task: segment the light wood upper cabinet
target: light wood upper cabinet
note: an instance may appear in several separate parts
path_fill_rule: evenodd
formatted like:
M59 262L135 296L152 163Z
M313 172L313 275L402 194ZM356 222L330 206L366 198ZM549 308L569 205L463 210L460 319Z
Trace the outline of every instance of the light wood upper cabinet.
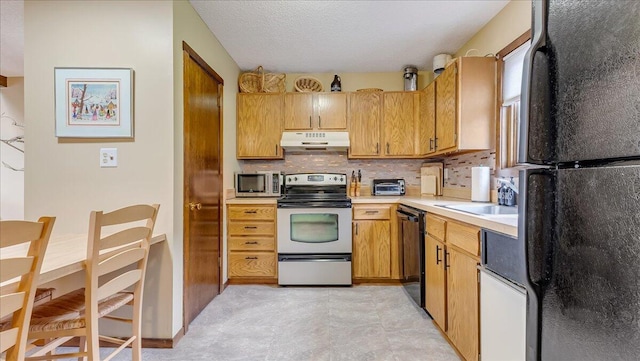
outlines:
M283 94L254 94L246 93L237 95L237 159L253 159L257 158L272 159L283 159L283 152L279 145L282 133L282 122Z
M349 157L370 156L376 156L380 154L380 134L382 101L380 93L372 92L357 92L349 94L349 126L350 144Z
M316 95L316 102L318 121L318 129L331 130L343 130L347 129L347 93L320 93Z
M418 145L418 153L422 155L428 155L435 152L435 142L436 116L435 95L436 83L432 82L421 92L420 97L420 141Z
M325 130L346 130L347 126L347 93L286 93L284 96L284 130L310 130L314 129Z
M383 154L389 156L411 156L415 154L418 105L416 99L419 93L407 92L383 92Z
M458 67L456 62L445 69L435 80L436 86L436 107L437 111L436 120L436 130L435 145L438 150L444 150L455 147L455 140L457 132L456 119L457 113L456 109L457 101L457 93L456 91Z
M495 140L496 94L496 59L491 57L463 57L457 59L442 72L435 80L435 107L436 111L435 122L435 151L433 155L481 150L493 149Z

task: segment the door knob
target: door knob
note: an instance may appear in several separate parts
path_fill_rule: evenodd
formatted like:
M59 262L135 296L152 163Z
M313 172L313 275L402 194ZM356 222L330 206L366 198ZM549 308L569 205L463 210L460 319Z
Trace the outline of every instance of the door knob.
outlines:
M202 204L200 203L196 203L196 208L197 210L201 210L202 208Z
M196 203L190 202L189 204L188 202L188 207L191 211L196 210L201 210L202 208L202 204L200 203Z

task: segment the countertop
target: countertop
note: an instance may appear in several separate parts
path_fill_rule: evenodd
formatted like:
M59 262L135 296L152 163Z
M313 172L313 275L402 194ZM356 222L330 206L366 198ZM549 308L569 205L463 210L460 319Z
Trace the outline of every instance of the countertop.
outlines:
M351 197L353 204L402 204L423 210L427 212L439 215L501 233L515 237L517 237L517 217L513 216L482 216L440 207L435 205L464 204L478 204L478 202L473 202L456 198L432 196L415 197L407 196L362 196L360 197ZM276 204L278 198L235 198L227 200L226 204Z

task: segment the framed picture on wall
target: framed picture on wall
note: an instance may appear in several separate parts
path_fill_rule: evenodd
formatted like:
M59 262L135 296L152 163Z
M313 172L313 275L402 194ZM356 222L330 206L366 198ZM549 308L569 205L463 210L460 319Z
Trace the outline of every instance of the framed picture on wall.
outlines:
M133 70L129 68L54 68L55 86L55 131L56 137L83 138L133 138Z

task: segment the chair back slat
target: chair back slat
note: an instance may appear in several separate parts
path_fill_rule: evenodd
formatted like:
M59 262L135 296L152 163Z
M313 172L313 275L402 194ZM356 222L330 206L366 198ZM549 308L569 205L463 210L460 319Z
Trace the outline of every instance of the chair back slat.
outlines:
M2 221L0 224L0 247L7 247L32 241L39 239L42 233L43 228L43 224L38 222L22 221Z
M7 360L24 360L27 344L27 336L38 280L44 257L55 219L54 217L41 217L38 222L22 221L0 221L0 244L2 248L22 244L29 245L25 257L16 257L0 259L1 280L6 281L21 276L19 282L9 287L2 288L0 294L0 317L12 314L10 328L0 334L0 352L6 351Z
M103 213L101 219L101 226L107 226L138 221L146 219L153 218L157 208L147 205L135 205L116 210L108 213Z
M135 248L133 249L128 249L124 251L114 255L100 262L98 271L99 275L103 275L125 267L141 260L145 257L146 250L143 248Z
M19 292L0 296L0 319L18 310L23 307L23 305L25 298L25 292Z
M138 269L133 269L135 270L128 271L122 274L107 282L103 285L97 289L97 299L100 300L112 295L129 287L136 283L142 279L142 270Z
M31 271L35 258L33 257L18 257L12 258L3 259L0 265L0 282L4 282L12 279L16 277L21 276Z
M102 250L121 246L137 241L147 238L151 235L152 230L147 227L134 227L113 234L105 237L100 240L100 244L99 249Z
M0 332L0 353L1 353L5 351L11 347L16 344L18 335L19 333L19 329L17 328L13 328L8 330Z

